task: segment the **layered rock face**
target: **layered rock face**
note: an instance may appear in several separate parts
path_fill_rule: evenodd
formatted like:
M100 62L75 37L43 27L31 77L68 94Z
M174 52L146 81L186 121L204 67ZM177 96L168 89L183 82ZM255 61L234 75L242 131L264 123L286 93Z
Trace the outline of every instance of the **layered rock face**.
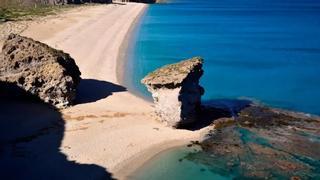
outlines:
M14 34L11 34L5 42L0 55L0 81L16 84L27 92L38 97L45 102L53 105L58 108L62 108L71 105L76 95L76 88L80 81L80 76L81 74L78 67L70 56L70 55L58 50L56 50L44 44L25 37Z
M201 96L204 92L203 88L199 84L199 80L203 73L202 67L203 59L199 57L195 57L188 60L182 61L178 63L165 66L156 70L145 77L141 82L146 85L148 89L152 94L154 101L156 114L160 117L161 121L165 122L168 126L177 127L187 125L192 123L196 121L197 117L201 104Z

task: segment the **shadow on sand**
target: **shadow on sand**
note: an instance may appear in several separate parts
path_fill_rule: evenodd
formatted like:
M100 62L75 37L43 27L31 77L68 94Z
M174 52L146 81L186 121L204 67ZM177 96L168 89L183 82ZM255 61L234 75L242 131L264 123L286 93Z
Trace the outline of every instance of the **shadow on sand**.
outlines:
M107 97L111 95L115 92L119 92L128 91L125 87L111 83L111 82L102 81L91 79L82 79L77 89L77 97L75 103L78 104L82 104L87 103L94 102Z
M126 5L126 3L116 2L112 2L112 4L119 5Z
M0 82L0 175L1 179L31 179L35 180L42 179L75 179L79 180L96 179L112 179L112 175L104 168L93 164L80 164L73 161L69 161L65 155L60 150L61 143L64 136L65 126L64 121L61 114L48 104L45 104L34 98L26 95L21 95L21 90L15 86L6 84ZM11 93L4 92L8 87Z
M251 105L252 101L247 100L233 99L213 99L215 100L211 100L203 101L202 104L201 111L200 109L199 121L191 125L183 127L179 127L182 129L194 130L198 130L208 126L212 124L215 120L222 118L228 118L232 117L236 118L238 113L245 108Z

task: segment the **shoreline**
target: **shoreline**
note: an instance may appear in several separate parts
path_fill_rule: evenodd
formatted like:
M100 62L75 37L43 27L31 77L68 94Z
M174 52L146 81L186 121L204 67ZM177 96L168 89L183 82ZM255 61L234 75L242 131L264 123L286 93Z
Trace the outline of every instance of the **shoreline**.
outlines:
M64 125L63 138L57 149L68 161L83 165L95 165L104 169L117 179L130 179L130 176L158 155L171 149L186 145L193 141L200 141L211 127L207 127L196 131L169 128L157 121L157 117L154 115L152 103L127 88L124 80L126 76L126 65L129 61L126 57L136 29L148 7L146 4L129 3L124 5L104 5L71 10L58 15L43 18L41 21L33 21L21 34L46 43L55 48L60 49L70 54L75 60L81 70L84 84L78 89L82 91L81 96L84 100L73 106L60 111ZM52 137L49 133L38 137L45 142L37 147L45 147ZM33 152L33 142L24 143L26 150ZM38 159L47 160L46 153L40 153ZM32 104L25 104L31 109L35 109ZM54 119L54 116L47 116L45 120ZM48 168L51 168L49 163Z
M117 179L130 179L130 175L134 173L145 164L152 159L158 155L171 149L183 146L188 144L194 140L198 140L201 138L191 138L189 139L171 140L150 146L149 148L145 149L131 157L131 158L115 166L114 174L115 174ZM146 12L148 7L145 7L134 20L126 34L125 38L120 47L121 50L119 51L117 59L117 80L119 84L129 86L130 83L125 81L125 79L129 74L125 73L128 68L128 52L130 49L130 47L133 48L133 45L131 44L135 37L138 29L139 23L141 23L142 19ZM149 103L154 103L145 97L140 93L135 91L134 88L128 88L129 93L130 93L138 98L143 100Z
M129 44L133 42L129 42L133 39L135 31L137 27L137 23L140 23L141 20L148 7L144 7L143 9L133 21L125 36L123 41L120 47L120 50L117 56L117 68L116 70L117 80L120 84L125 85L125 81L124 80L126 76L125 70L126 70L127 63L125 62L128 60L126 55L131 45Z
M128 60L129 62L128 55L129 51L133 48L132 41L134 40L142 19L150 5L148 4L147 3L147 7L144 8L134 20L131 25L120 47L120 50L118 54L117 61L116 71L117 75L117 80L121 85L126 86L128 91L133 95L141 99L142 99L148 103L154 103L144 96L133 88L130 84L131 80L125 80L129 75L125 72L130 69L128 69Z
M40 21L32 21L22 35L45 43L54 48L62 50L70 54L75 60L80 69L82 80L78 90L82 99L78 104L60 111L65 124L65 128L59 151L64 154L69 161L74 161L80 164L93 164L103 167L115 177L126 178L129 174L127 166L135 165L136 170L141 165L152 157L159 153L159 146L164 150L171 147L186 144L192 140L199 140L202 136L202 130L196 131L174 129L165 126L157 120L151 103L127 90L122 80L124 76L126 62L124 58L132 36L133 30L147 8L147 4L127 3L123 5L110 4L71 10L57 15L44 18ZM50 134L45 137L51 139ZM41 155L45 159L45 155Z
M181 147L186 145L190 143L193 139L188 139L190 140L181 140L171 141L160 143L162 144L155 145L137 154L131 158L129 159L127 163L123 164L121 168L116 168L115 173L115 174L119 174L118 179L130 179L131 175L134 175L135 172L141 168L147 163L154 158L160 154L175 148Z

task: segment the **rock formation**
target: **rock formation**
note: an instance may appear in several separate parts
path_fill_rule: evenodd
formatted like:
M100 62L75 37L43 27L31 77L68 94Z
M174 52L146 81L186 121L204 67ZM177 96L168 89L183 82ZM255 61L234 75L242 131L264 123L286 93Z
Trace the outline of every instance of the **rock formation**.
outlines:
M203 73L202 67L203 59L199 57L195 57L188 60L182 61L178 63L165 66L156 70L145 77L141 82L146 85L148 89L152 94L154 100L156 113L160 118L164 122L168 125L174 127L178 127L182 126L187 125L196 121L198 112L200 108L201 104L201 96L204 92L203 88L199 84L199 80Z
M22 36L11 34L5 42L0 55L0 81L16 84L27 92L38 97L43 101L52 105L58 108L62 108L72 104L76 94L76 88L80 81L80 73L79 69L70 55L58 50L56 50L44 44Z
M266 107L253 104L244 108L238 112L236 117L226 117L220 118L214 121L214 129L210 132L205 140L196 144L201 146L201 151L193 152L185 156L185 159L207 167L215 173L226 175L231 175L236 178L241 179L276 179L280 178L287 179L320 179L319 169L320 155L319 147L320 147L320 117L308 116L303 114Z

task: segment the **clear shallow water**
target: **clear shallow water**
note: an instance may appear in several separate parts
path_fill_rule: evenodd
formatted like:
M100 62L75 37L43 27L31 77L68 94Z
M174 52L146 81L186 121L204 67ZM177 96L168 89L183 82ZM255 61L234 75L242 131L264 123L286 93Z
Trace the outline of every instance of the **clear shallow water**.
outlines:
M161 180L165 179L170 180L190 180L194 179L209 180L223 180L232 179L232 176L222 176L209 170L207 166L199 164L190 160L184 158L191 153L198 152L198 150L192 148L188 149L183 147L177 148L166 151L162 153L155 157L130 177L130 179L139 180Z
M203 100L249 98L273 106L320 115L320 107L318 103L320 99L320 1L314 0L239 0L235 1L227 0L199 0L195 1L185 0L173 0L166 4L158 4L150 6L144 16L134 38L134 43L129 52L129 62L127 74L129 86L144 96L150 97L150 95L140 83L141 79L149 72L163 65L176 62L194 56L202 56L205 60L204 69L205 73L201 80L201 84L206 90Z
M319 150L320 144L320 121L286 114L263 107L252 106L242 109L236 121L224 120L215 121L216 131L209 134L208 138L196 145L190 145L170 150L159 154L130 176L130 179L135 179L139 180L148 179L156 180L167 179L169 180L180 179L192 180L197 179L281 179L320 179L320 154Z
M289 179L294 176L298 176L303 179L320 179L320 172L318 168L320 167L320 161L298 156L289 163L299 162L298 163L307 165L313 168L313 171L307 170L303 170L299 171L294 169L290 169L291 164L280 164L284 166L288 165L288 170L283 170L278 167L272 168L273 163L279 163L273 161L273 158L283 158L281 157L273 157L270 162L262 158L258 159L251 154L245 154L239 157L239 162L227 156L211 154L206 152L192 148L180 147L163 152L156 156L141 167L134 173L130 177L130 179L137 180L161 180L165 179L170 180L199 180L213 180L256 179ZM257 137L246 130L242 129L244 135L249 137L242 137L247 144L254 140L256 144L262 144L266 143L265 139ZM229 162L234 163L230 167ZM294 170L298 172L293 173Z

